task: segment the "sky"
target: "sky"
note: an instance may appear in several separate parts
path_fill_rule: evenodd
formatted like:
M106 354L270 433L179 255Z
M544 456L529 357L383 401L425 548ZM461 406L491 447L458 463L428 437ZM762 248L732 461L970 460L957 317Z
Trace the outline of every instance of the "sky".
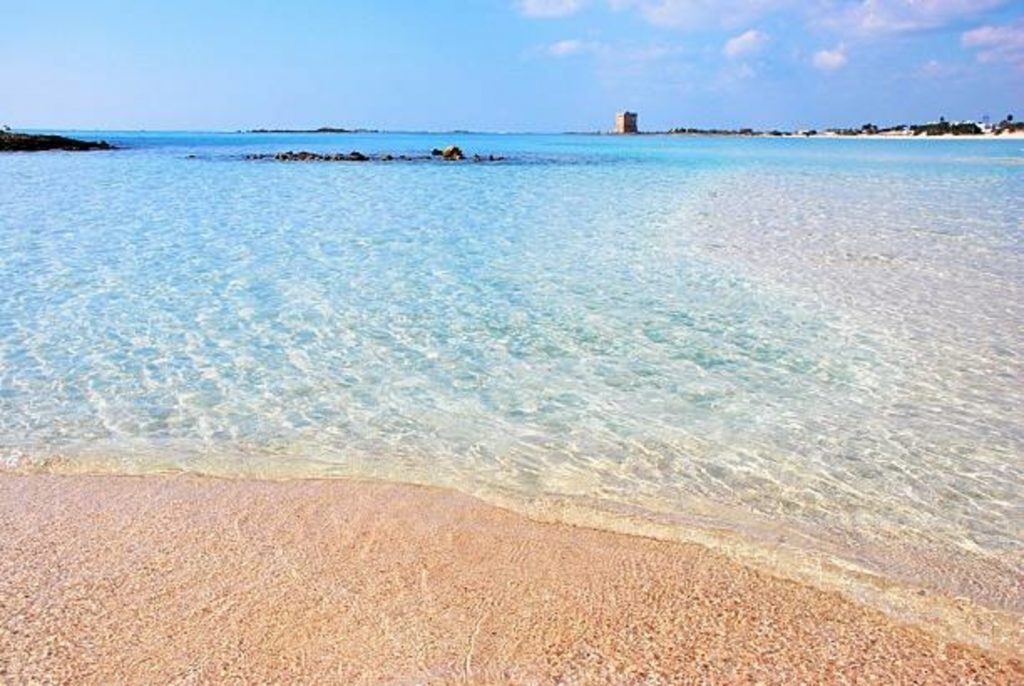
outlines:
M0 0L0 123L19 128L223 130L333 126L396 130L589 131L610 129L617 109L638 111L641 130L693 127L818 128L990 117L996 122L1012 112L1024 119L1024 0L288 0L163 0Z

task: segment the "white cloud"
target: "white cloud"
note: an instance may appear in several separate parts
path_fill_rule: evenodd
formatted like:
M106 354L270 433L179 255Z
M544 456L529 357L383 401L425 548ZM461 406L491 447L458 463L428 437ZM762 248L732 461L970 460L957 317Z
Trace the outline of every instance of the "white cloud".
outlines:
M799 0L609 0L609 5L616 10L635 9L649 22L659 26L681 28L693 28L706 25L737 26L783 8L800 6Z
M586 54L617 63L648 64L666 60L683 52L682 47L655 43L643 44L611 44L598 41L590 41L573 38L559 41L548 45L537 46L533 50L534 55L558 58L563 58L577 55Z
M955 66L946 64L936 59L931 59L922 65L918 70L916 75L924 78L935 79L941 79L953 76L959 74L959 68Z
M521 14L530 17L539 17L543 18L568 16L577 12L585 5L585 0L519 0L517 4Z
M641 63L654 62L662 60L680 54L683 50L677 46L669 46L658 44L623 46L607 52L609 57L616 59Z
M743 63L735 70L734 74L737 79L748 79L756 77L756 72L748 63Z
M824 71L834 71L840 69L846 65L848 60L846 54L845 48L842 44L831 50L825 49L821 50L815 53L812 58L813 65L818 69Z
M862 0L839 8L830 3L818 8L815 23L844 33L866 35L893 33L904 33L932 29L948 25L952 22L965 19L1006 4L1009 0Z
M752 29L743 33L728 40L723 47L723 53L730 58L735 58L756 53L765 45L768 39L768 35L758 30Z
M588 46L584 41L577 39L568 39L553 43L546 48L546 53L551 56L556 57L565 57L578 54L586 50Z
M1020 21L1015 24L999 26L982 26L962 34L961 43L965 47L977 50L977 58L979 62L990 63L1002 62L1009 63L1024 69L1024 21Z
M827 29L841 34L862 36L920 31L946 26L954 22L966 20L1015 1L1009 0L606 0L613 10L636 10L650 23L661 26L688 29L710 26L738 28L774 13L784 12L815 27Z

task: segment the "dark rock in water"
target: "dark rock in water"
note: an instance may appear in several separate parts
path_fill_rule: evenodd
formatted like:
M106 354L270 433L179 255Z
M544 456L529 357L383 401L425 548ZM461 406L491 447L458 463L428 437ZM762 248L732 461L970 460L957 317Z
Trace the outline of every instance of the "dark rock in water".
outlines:
M43 135L19 133L8 131L0 131L0 152L28 152L52 150L78 151L101 150L109 150L114 148L105 141L85 141L57 135Z
M307 151L296 152L288 151L274 154L246 154L244 160L265 160L272 159L278 161L342 162L351 161L361 162L370 160L370 157L357 151L353 151L347 154L340 153L330 154L324 154Z
M367 162L371 161L388 162L396 160L409 161L427 161L439 157L446 161L454 161L466 159L462 150L456 146L450 146L442 150L432 151L431 155L402 155L384 154L373 156L364 154L358 151L353 151L349 153L319 153L307 151L291 151L275 153L255 153L245 154L243 158L247 160L271 160L289 162ZM492 155L485 157L475 153L472 158L474 162L498 161L505 158Z

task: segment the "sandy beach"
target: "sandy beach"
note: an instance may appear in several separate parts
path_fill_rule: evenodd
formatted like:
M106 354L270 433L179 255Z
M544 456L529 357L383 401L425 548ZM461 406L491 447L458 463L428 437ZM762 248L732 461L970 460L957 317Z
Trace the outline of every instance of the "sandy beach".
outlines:
M956 140L977 141L981 140L1000 141L1017 141L1024 140L1024 131L1010 131L999 134L989 133L973 134L916 135L900 132L894 133L860 134L853 136L826 132L815 134L808 137L817 138L850 138L870 140L922 140L943 141ZM797 133L796 137L807 137Z
M369 482L221 480L181 476L124 477L6 474L0 480L0 681L82 683L316 682L351 683L755 683L902 682L927 683L1020 683L1024 678L1022 659L941 641L919 628L898 625L884 615L839 597L742 566L704 548L531 520L460 494L421 487Z

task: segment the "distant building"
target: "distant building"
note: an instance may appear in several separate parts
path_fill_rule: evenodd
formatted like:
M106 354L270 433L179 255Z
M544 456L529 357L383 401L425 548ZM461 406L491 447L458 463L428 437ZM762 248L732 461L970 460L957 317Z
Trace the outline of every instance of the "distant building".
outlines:
M625 111L616 113L615 128L615 132L619 134L634 134L638 132L637 123L637 114L633 112Z

